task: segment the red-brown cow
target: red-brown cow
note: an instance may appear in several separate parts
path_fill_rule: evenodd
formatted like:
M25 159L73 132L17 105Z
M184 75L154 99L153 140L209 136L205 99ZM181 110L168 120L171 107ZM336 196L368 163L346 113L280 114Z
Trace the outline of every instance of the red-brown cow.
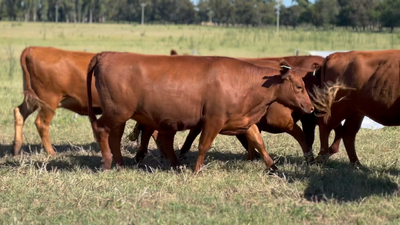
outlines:
M55 112L58 107L68 109L81 115L87 115L88 110L87 107L86 78L87 66L95 53L69 51L48 47L28 47L21 54L20 61L23 73L23 79L24 99L23 103L14 109L15 125L15 136L12 154L19 155L23 140L23 125L28 116L39 108L39 112L35 122L37 129L42 141L44 148L48 154L52 155L56 154L51 145L49 134L49 127ZM97 114L101 113L100 105L97 93L93 89L93 99L92 103L96 113Z
M269 104L276 101L288 106L302 110L306 113L311 113L313 108L301 76L290 70L285 62L281 63L281 70L258 67L246 62L227 57L163 56L155 56L127 53L105 52L95 55L89 65L87 81L88 85L89 116L95 137L99 144L102 154L102 169L110 169L113 157L118 166L123 164L120 149L120 140L127 120L131 118L143 125L159 131L158 139L162 145L173 168L179 164L173 149L173 142L176 131L191 129L201 129L202 133L200 138L199 151L195 172L198 172L204 161L205 155L218 133L232 135L245 133L252 146L256 147L261 154L267 167L275 169L273 161L265 151L263 141L255 123L264 115ZM91 88L92 73L96 78L96 86L103 111L102 116L97 120L91 107Z
M286 132L295 138L299 143L302 149L304 155L307 162L314 162L314 157L312 151L312 147L314 140L315 127L317 123L317 118L312 114L305 115L300 111L295 111L277 102L274 102L269 106L266 114L257 124L260 131L264 131L272 133L279 133ZM279 61L283 59L293 66L299 67L305 76L303 79L305 83L307 90L312 92L312 90L315 85L319 85L319 77L315 77L315 70L323 63L324 59L323 57L315 56L288 56L290 57L277 58L238 58L241 60L246 61L258 66L275 68L279 65ZM141 131L143 131L140 148L135 158L139 161L143 159L146 153L150 136L152 135L160 150L162 151L162 147L157 140L157 131L147 130L141 125L137 123L135 126L135 135L131 137L131 140L137 140ZM181 149L180 156L183 157L189 151L194 140L200 132L200 130L191 130L184 144ZM335 140L334 144L330 147L330 151L332 154L338 151L340 140L340 124L336 130ZM248 147L248 142L244 135L241 134L236 136L246 150ZM302 130L296 123L301 117L304 133ZM248 160L252 160L253 158L252 152L249 151ZM171 50L171 55L177 55L176 50Z
M360 128L364 116L368 116L373 120L386 126L400 126L400 50L386 50L384 51L354 51L343 53L335 53L328 56L321 69L321 80L322 84L333 83L337 82L342 86L347 88L336 91L331 91L324 102L316 105L320 110L326 112L325 123L320 123L320 131L321 149L319 156L326 159L331 155L327 150L329 134L333 127L337 126L341 121L346 120L343 127L342 134L343 141L349 158L351 163L359 163L355 148L355 138Z

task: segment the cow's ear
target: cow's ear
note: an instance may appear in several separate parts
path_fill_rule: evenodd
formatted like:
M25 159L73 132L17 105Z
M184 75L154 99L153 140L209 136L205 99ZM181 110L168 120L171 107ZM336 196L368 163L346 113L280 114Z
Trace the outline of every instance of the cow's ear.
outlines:
M321 66L321 65L317 63L313 63L311 66L311 68L313 71L313 76L316 76L317 72L320 70Z
M170 55L178 55L176 51L173 49L172 49L170 53Z
M282 79L289 79L290 77L290 73L288 72L292 69L291 68L289 65L286 61L282 60L280 63L280 73L282 77Z

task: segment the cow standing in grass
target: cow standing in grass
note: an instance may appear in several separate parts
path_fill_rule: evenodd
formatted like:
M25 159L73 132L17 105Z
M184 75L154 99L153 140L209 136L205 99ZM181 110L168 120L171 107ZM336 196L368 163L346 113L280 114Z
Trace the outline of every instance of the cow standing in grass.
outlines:
M173 150L173 140L176 132L188 129L200 129L202 132L199 145L199 154L195 169L197 173L203 164L205 155L218 133L231 135L244 134L249 141L260 153L265 163L268 168L276 169L272 160L265 151L263 141L256 124L266 112L267 107L275 101L290 107L302 110L306 113L311 113L313 108L301 76L290 70L286 62L281 62L281 70L277 69L259 67L247 62L225 57L165 56L153 56L128 53L104 52L94 56L89 65L87 77L88 87L89 115L95 137L100 146L102 154L102 169L111 169L112 158L119 165L123 165L120 148L120 142L126 121L132 119L146 126L159 131L158 137L172 166L177 167L179 163ZM96 77L96 86L103 112L98 121L91 106L92 92L92 75Z
M80 115L87 115L88 111L87 104L86 81L87 67L91 59L96 54L86 52L70 51L49 47L29 47L24 49L21 55L20 62L23 74L23 80L24 100L20 106L14 108L15 128L14 144L12 151L13 156L19 155L23 141L23 125L26 120L34 111L39 110L35 123L45 150L50 156L56 154L51 144L49 132L50 124L57 108L64 108L72 111ZM100 104L93 82L92 101L93 107L96 114L101 114Z
M279 133L286 132L295 138L301 146L303 153L307 162L313 162L314 158L312 150L314 139L315 128L317 124L317 117L312 114L305 114L300 110L294 110L278 102L273 102L268 108L266 113L257 124L260 131L266 131L272 133ZM270 67L275 68L279 66L279 62L283 59L291 65L299 68L298 74L303 74L306 88L309 92L313 91L314 86L319 85L320 81L317 71L324 60L324 57L314 56L289 56L281 58L277 57L273 58L238 58L241 60L263 67ZM136 156L136 161L141 161L147 152L149 139L152 135L159 148L163 153L162 147L157 140L157 132L136 123L133 134L130 139L136 141L139 137L140 132L142 132L140 148ZM184 157L190 149L193 142L200 132L200 129L192 129L188 135L184 144L181 149L180 157ZM340 133L341 125L338 125L334 142L330 148L330 153L334 153L338 152L340 140ZM248 142L244 134L235 135L246 150L248 147ZM249 161L254 159L254 152L250 151L247 158ZM302 122L303 130L295 123L300 119ZM171 55L177 55L176 50L171 50Z
M44 148L49 155L54 155L56 154L51 145L49 133L49 127L57 108L65 108L81 115L87 115L86 73L88 64L90 60L95 54L85 52L69 51L48 47L28 47L21 54L20 61L23 73L23 79L24 99L23 103L14 109L15 125L15 136L12 154L17 156L20 152L23 140L23 126L28 116L38 109L39 111L35 123L43 144ZM96 114L101 113L100 105L97 93L93 89L93 93L92 105Z
M346 120L343 126L342 137L350 162L358 164L359 160L356 154L355 147L355 138L361 126L364 116L367 116L373 120L386 126L400 126L400 50L388 50L384 51L354 51L343 53L335 53L328 56L321 69L321 84L330 86L327 92L322 93L316 92L319 98L324 100L315 105L321 112L325 112L325 123L320 125L321 150L318 157L326 159L331 155L328 149L328 141L330 131L344 120ZM344 89L338 88L334 89L334 83L347 87Z

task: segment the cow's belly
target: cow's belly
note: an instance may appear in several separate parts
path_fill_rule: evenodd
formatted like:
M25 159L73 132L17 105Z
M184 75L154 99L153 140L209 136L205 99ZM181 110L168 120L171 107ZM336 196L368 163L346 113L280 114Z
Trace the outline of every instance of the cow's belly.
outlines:
M400 88L397 82L390 82L392 77L390 74L386 77L371 77L369 82L359 91L356 103L357 103L357 110L363 114L367 116L373 120L383 125L388 126L396 126L400 125Z
M372 97L367 99L365 95L357 101L358 108L361 113L367 116L373 120L383 125L388 126L400 126L400 101L386 101L386 102L381 99L375 97L375 99Z
M87 115L88 113L88 109L87 105L82 105L81 102L80 102L75 99L71 97L68 96L62 100L59 104L58 107L60 108L64 108L79 114L82 115Z
M201 112L198 108L200 107L190 107L190 105L186 105L189 107L183 107L179 105L173 105L167 106L168 105L147 106L142 109L138 110L131 118L145 125L150 126L157 130L162 131L181 131L189 129L197 128L200 122L201 118Z
M385 126L400 126L400 111L396 114L398 115L393 115L393 113L385 113L381 112L380 114L375 112L373 113L363 112L363 114L364 114L376 122L381 124Z
M266 114L265 113L265 112L266 111L262 110L258 112L247 116L239 116L231 118L228 119L225 123L220 132L220 134L231 135L236 135L245 133L253 124L255 124L260 121L261 117Z

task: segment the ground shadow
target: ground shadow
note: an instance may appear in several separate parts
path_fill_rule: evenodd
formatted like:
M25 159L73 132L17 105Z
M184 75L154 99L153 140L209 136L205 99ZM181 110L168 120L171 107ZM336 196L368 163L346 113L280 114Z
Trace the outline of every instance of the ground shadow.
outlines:
M93 150L97 152L99 152L99 150L97 146L97 143L93 142L89 144L79 145L64 144L60 145L52 145L56 152L58 153L62 153L64 152L84 149L85 150ZM20 154L27 154L38 153L42 151L44 151L43 148L42 144L34 144L28 145L24 144L21 149ZM1 158L8 155L10 156L12 155L12 151L13 145L1 145L0 143L0 158Z
M303 195L306 200L315 202L333 200L341 202L359 201L366 197L375 195L379 196L396 195L400 193L398 184L392 180L390 176L396 176L400 175L400 170L395 167L386 168L368 167L362 166L356 167L352 165L346 160L336 160L332 159L322 165L308 165L305 161L303 156L297 155L283 155L269 154L274 160L279 169L279 173L274 174L285 178L289 183L300 180L306 182L306 188ZM228 161L246 160L246 152L240 153L231 153L212 151L206 154L211 160ZM232 162L221 168L222 169L230 170L241 169L245 165ZM195 162L197 156L197 152L189 152L185 163L189 165ZM285 167L285 165L290 165L290 167Z
M400 175L400 170L395 167L385 168L365 167L355 168L347 161L330 159L325 165L314 165L310 166L305 163L303 157L299 155L278 155L270 154L275 161L279 169L279 174L289 182L299 181L306 182L306 187L304 193L304 199L315 202L333 200L341 202L358 201L366 197L374 195L381 196L398 194L399 190L398 185L389 175L396 176ZM36 167L50 171L55 169L59 170L74 171L78 168L85 168L95 171L99 171L101 164L101 156L98 154L94 155L76 154L74 152L83 151L90 149L98 153L98 147L96 143L92 143L79 146L63 145L55 146L60 156L52 158L40 157L31 163ZM162 158L158 149L150 149L148 154L142 162L137 163L134 157L137 147L130 146L126 155L123 157L126 169L137 169L152 173L156 170L170 170L169 164L168 160ZM219 161L228 163L220 168L225 170L240 169L246 164L240 163L235 163L235 161L246 161L246 151L237 153L229 152L221 152L214 150L207 153L206 162ZM193 169L198 153L197 151L191 151L186 154L186 159L181 160L181 164L189 168ZM15 160L5 160L0 166L15 167L21 167L21 160ZM0 156L8 155L11 148L11 145L0 145ZM41 145L31 145L30 147L24 146L24 152L36 152L41 149ZM175 152L179 156L179 150Z
M340 202L345 202L362 200L362 199L373 195L382 196L398 194L398 184L392 181L388 175L382 173L379 176L376 170L370 168L366 169L357 169L348 165L343 165L336 168L325 168L321 171L314 173L310 173L307 179L308 181L307 187L304 192L305 199L315 202L324 201L334 199Z
M375 167L357 166L352 165L346 160L336 160L332 159L323 165L314 165L308 166L301 157L290 155L285 157L285 161L282 165L288 162L292 164L299 165L299 169L289 171L283 166L279 166L281 177L283 173L286 179L290 182L297 180L305 180L307 184L304 193L304 198L309 201L316 202L334 200L341 202L359 201L366 197L375 195L379 196L396 195L399 193L399 187L397 183L393 181L390 176L396 176L400 175L400 169L392 167L384 169Z

